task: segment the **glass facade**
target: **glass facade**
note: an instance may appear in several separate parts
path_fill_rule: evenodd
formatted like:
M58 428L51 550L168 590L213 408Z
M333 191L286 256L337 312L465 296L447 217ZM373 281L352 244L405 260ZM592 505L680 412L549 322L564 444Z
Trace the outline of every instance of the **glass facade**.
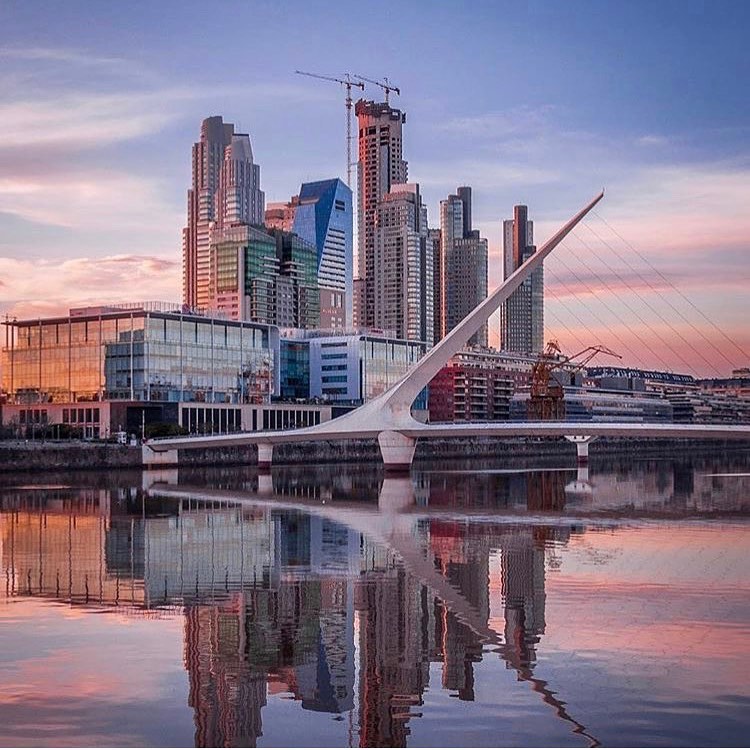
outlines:
M256 403L266 400L277 391L278 331L272 327L170 312L140 309L120 310L96 307L96 312L55 319L9 323L8 345L3 350L3 388L8 392L11 403L26 404L114 400L147 401L204 401L216 403Z
M275 234L281 275L278 279L280 283L285 282L288 290L286 295L278 294L277 303L277 325L309 329L320 327L320 295L317 277L317 251L314 245L295 234L272 230Z
M362 362L362 378L360 386L361 399L366 402L381 394L405 375L409 367L421 358L427 349L423 343L366 336L360 340L360 358ZM426 404L425 392L415 402L415 408L424 408Z
M293 232L315 246L317 252L316 267L318 282L321 288L344 293L345 315L321 322L322 327L344 327L352 323L353 273L353 226L352 193L349 187L339 179L328 180L302 184L299 197L299 204L295 209Z
M309 399L310 395L310 350L308 341L285 340L280 341L280 363L281 379L280 394L282 399L286 400Z
M408 368L425 354L426 343L362 334L338 335L307 339L310 349L309 375L310 379L310 396L339 404L356 405L364 403L374 398L396 383L407 372ZM415 401L415 408L426 408L426 391Z
M245 317L256 322L270 324L276 322L276 282L278 275L278 262L274 237L253 229L244 250L244 294L246 298L247 305Z

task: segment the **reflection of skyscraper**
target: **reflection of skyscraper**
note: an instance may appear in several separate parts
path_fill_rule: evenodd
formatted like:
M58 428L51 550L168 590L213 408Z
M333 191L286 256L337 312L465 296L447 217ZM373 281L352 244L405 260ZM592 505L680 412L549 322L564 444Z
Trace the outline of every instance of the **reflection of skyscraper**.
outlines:
M515 656L516 663L510 665L516 668L533 666L536 660L535 647L545 627L545 589L544 546L537 543L530 531L521 530L516 533L506 535L503 540L501 550L502 584L502 593L505 605L505 639L509 652Z
M522 353L534 353L542 351L544 344L544 292L543 269L539 268L531 274L501 307L501 348L507 351ZM516 205L514 209L514 219L503 221L504 237L503 247L504 261L504 280L508 277L537 250L533 242L533 222L527 220L528 208L523 205Z
M489 542L479 537L471 535L465 524L447 521L431 520L430 525L430 549L435 558L435 563L454 588L464 597L477 613L481 621L488 622L490 614L489 603ZM481 661L483 644L479 636L464 623L441 602L436 601L435 632L436 656L443 661L443 687L455 691L460 700L474 700L474 663Z
M223 605L196 605L186 608L185 621L185 666L189 676L190 688L188 703L194 710L196 728L195 741L196 747L223 747L238 746L255 747L257 738L262 735L261 710L266 703L266 672L252 666L246 659L245 598L240 593Z
M400 568L384 574L373 574L357 582L356 594L359 623L360 680L359 689L360 711L360 747L405 747L412 706L420 705L429 677L427 658L429 651L429 620L427 590Z

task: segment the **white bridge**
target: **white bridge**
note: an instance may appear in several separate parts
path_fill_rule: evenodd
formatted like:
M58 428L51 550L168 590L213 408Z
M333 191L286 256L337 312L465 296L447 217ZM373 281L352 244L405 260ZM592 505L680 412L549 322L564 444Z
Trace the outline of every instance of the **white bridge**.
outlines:
M577 444L579 460L587 459L589 442L596 437L682 438L734 440L750 440L750 425L721 425L552 422L432 424L423 424L412 417L411 406L418 395L500 306L564 239L604 196L603 191L573 217L421 359L413 365L402 379L378 397L349 413L325 423L301 429L151 440L143 446L143 462L149 466L177 464L177 450L257 444L259 468L270 468L274 444L301 442L377 438L386 470L409 470L418 438L499 437L566 437Z

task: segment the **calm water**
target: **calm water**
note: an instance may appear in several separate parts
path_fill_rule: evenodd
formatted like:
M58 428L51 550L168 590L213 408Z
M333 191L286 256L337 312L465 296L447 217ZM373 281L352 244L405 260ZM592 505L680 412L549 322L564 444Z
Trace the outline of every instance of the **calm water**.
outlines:
M182 470L146 494L141 473L58 474L31 478L0 475L0 681L0 743L4 745L297 746L437 746L744 745L750 735L750 454L658 460L593 459L590 475L559 466L521 468L508 462L468 461L416 465L410 479L384 479L377 466L276 467L270 477L249 469Z

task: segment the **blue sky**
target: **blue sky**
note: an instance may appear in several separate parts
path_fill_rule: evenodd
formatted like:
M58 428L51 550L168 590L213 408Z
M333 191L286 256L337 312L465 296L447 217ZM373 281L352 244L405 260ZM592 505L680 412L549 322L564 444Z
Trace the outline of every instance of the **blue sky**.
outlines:
M474 187L476 223L491 243L490 285L499 282L500 223L518 202L528 203L539 242L603 186L608 190L600 215L748 352L750 341L745 309L750 278L750 99L748 95L750 3L684 2L474 2L382 2L377 4L285 3L5 3L0 10L0 312L29 317L103 299L180 299L180 235L190 174L190 148L203 117L218 113L250 132L268 201L289 199L302 181L344 175L344 93L337 86L294 75L295 68L334 75L347 71L375 78L387 76L403 90L396 101L407 113L404 147L411 179L420 183L435 226L438 201L462 183ZM749 362L648 269L637 309L644 323L626 305L633 295L623 282L634 274L621 260L632 251L621 242L618 257L607 253L619 240L599 218L566 244L572 255L548 262L548 335L557 335L572 350L595 337L617 349L609 334L613 327L627 360L684 371L723 372ZM676 352L667 352L659 337L670 339ZM583 289L582 304L568 295Z

